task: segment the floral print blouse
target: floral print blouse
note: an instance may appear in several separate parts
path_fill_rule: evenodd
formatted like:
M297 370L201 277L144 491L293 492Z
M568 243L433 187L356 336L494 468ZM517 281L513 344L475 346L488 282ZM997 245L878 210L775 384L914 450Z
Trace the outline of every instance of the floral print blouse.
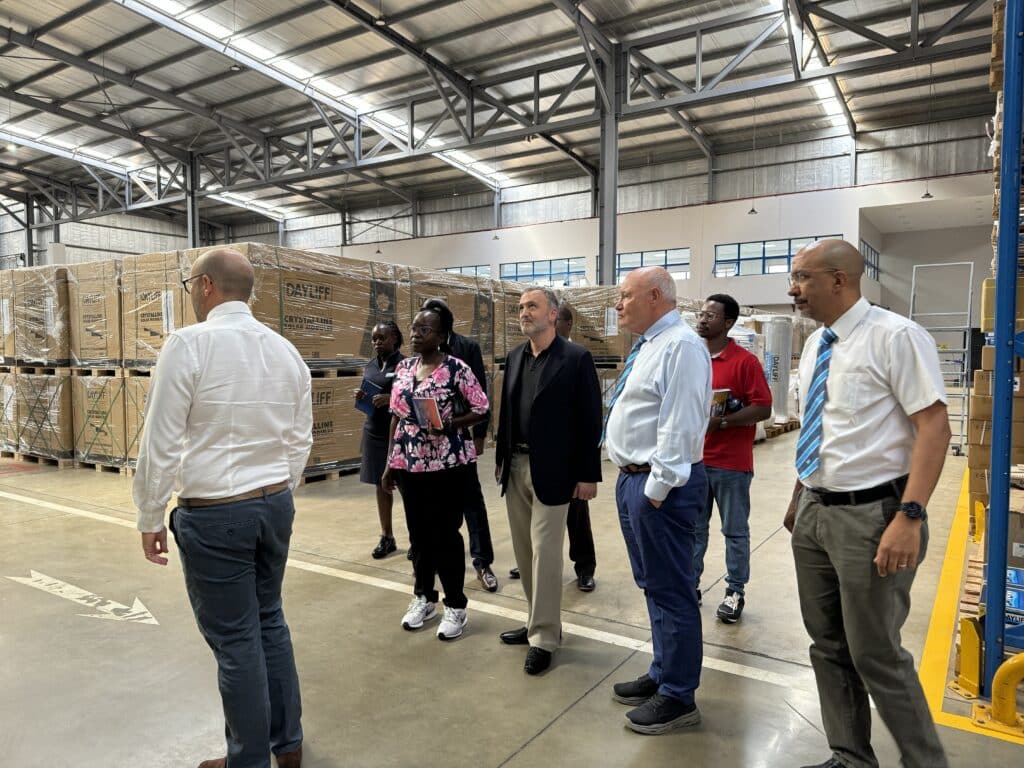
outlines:
M391 468L417 472L440 471L476 461L476 453L473 441L465 430L447 431L441 435L434 435L419 426L413 406L413 397L431 397L436 399L443 423L448 423L453 417L453 407L460 393L474 414L485 414L489 408L488 398L469 367L457 358L448 355L424 381L417 382L414 377L420 361L420 356L407 357L398 364L391 394L390 411L400 419L394 437L394 447L388 463Z

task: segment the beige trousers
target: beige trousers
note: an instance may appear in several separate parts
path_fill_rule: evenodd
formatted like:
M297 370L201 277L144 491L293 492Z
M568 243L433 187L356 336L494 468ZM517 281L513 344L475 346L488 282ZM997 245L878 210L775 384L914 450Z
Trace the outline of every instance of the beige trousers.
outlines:
M534 494L528 455L514 454L511 458L510 474L505 496L514 551L529 609L527 626L529 645L551 652L558 648L561 632L560 609L561 601L564 539L569 504L549 506L540 502Z

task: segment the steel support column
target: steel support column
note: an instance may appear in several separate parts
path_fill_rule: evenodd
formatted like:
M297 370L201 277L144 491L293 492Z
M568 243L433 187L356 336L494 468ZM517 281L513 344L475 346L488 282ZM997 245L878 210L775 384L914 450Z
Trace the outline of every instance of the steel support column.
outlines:
M286 223L283 219L278 221L277 234L277 245L280 247L286 247Z
M617 204L619 151L618 146L618 132L623 92L623 75L626 63L620 44L615 44L607 64L603 65L602 76L611 101L611 109L602 107L600 126L600 154L598 190L599 248L597 266L598 284L613 285L615 281L615 267L617 244Z
M33 199L31 195L26 195L23 200L24 208L24 227L25 249L25 266L35 266L35 257L33 239L33 230L34 220Z
M493 197L493 228L496 230L502 228L502 201L501 188L494 190Z
M198 198L195 191L199 185L199 172L198 161L194 154L189 153L187 160L185 179L187 242L189 248L199 247L201 243Z
M420 235L420 215L421 211L420 200L417 198L412 201L411 208L411 232L413 238L418 238Z

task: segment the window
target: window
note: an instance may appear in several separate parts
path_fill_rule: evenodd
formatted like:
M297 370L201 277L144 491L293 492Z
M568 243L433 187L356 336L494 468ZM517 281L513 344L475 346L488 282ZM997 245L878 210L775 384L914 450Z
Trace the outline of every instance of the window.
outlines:
M676 248L672 249L624 253L618 254L616 258L616 282L621 284L629 272L640 267L655 266L665 267L676 280L688 280L690 276L690 248Z
M803 247L821 239L841 239L843 235L824 235L818 236L716 245L713 271L714 277L727 277L772 274L787 274L790 270L792 257Z
M484 277L489 277L491 273L491 267L488 263L483 265L461 266L442 268L442 271Z
M505 263L500 265L500 278L533 285L560 287L584 285L586 281L586 258L561 259Z
M879 262L880 255L878 250L862 239L860 241L860 251L864 259L866 276L878 282L880 273Z

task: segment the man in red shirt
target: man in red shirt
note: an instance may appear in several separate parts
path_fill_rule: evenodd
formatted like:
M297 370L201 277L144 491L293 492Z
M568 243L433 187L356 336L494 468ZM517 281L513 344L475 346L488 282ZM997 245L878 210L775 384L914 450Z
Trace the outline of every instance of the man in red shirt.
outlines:
M717 501L726 543L727 588L725 598L715 613L722 622L732 624L738 621L745 605L744 590L749 578L749 536L750 486L753 475L753 446L757 424L771 415L772 398L763 368L756 357L727 336L739 316L739 305L730 295L716 294L708 297L701 312L697 316L697 333L706 341L712 360L712 386L714 390L729 390L725 413L711 416L705 438L704 462L708 478L708 497L704 516L698 520L694 565L699 598L700 577L703 571L713 506Z

